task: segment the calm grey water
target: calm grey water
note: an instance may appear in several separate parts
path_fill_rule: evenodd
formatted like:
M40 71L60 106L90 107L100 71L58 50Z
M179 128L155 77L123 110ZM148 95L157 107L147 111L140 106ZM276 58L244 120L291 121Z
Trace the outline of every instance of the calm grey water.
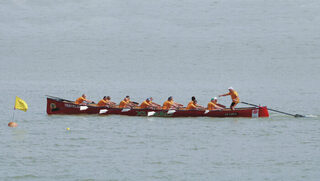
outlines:
M320 83L320 2L316 0L292 0L274 1L255 0L147 1L140 0L104 1L82 1L2 0L0 4L0 118L0 180L233 180L312 180L317 181L320 177L320 120L319 115ZM177 102L186 104L194 94L201 105L206 105L210 98L226 92L231 85L239 92L241 100L267 106L294 114L299 113L311 116L299 119L270 112L270 118L262 119L232 118L179 118L175 119L116 116L47 116L45 94L53 95L73 100L85 92L90 99L97 101L104 95L111 95L113 101L119 102L126 95L130 95L133 100L141 102L148 96L154 96L155 102L162 103L171 94ZM26 113L19 111L14 112L18 128L8 128L7 124L12 118L15 95L19 96L28 103L29 109ZM218 100L223 104L230 105L230 97Z

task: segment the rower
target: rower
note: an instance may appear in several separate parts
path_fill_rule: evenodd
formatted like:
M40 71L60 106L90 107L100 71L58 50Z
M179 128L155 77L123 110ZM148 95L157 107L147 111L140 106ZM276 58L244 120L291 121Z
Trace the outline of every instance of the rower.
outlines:
M197 102L194 98L194 100L189 102L186 108L186 110L196 110L197 106L196 105Z
M193 108L199 110L204 110L205 108L204 107L197 104L197 101L194 95L193 97L192 95L191 100L188 104L187 108L186 108L188 111L188 108L189 104L191 107L189 107L190 108L194 107L192 105L192 104L197 108Z
M169 109L176 109L182 107L183 107L183 105L178 103L175 103L173 100L172 96L168 97L168 100L163 103L163 105L162 109L168 110Z
M186 110L204 110L205 108L204 107L197 104L197 101L193 95L192 100L192 102L191 100L186 108Z
M153 98L152 97L148 98L150 99L150 105L154 107L154 108L158 108L161 109L161 105L158 104L153 102Z
M230 95L232 100L232 102L230 106L231 109L234 110L236 105L240 102L240 100L237 92L231 87L228 88L229 91L230 92L225 94L219 95L219 97L226 96Z
M149 98L148 98L143 102L141 103L140 108L143 109L151 108L152 106L151 107L151 102Z
M84 105L88 104L89 103L95 103L93 101L86 99L86 95L85 94L81 94L83 95L77 99L76 98L75 104Z
M120 108L126 108L131 107L127 104L129 103L127 97L126 97L120 102L119 107Z
M213 97L215 98L212 98L210 102L209 102L207 106L207 110L223 110L223 108L217 105L217 97Z
M128 106L133 107L140 105L139 104L139 103L131 101L130 100L130 96L128 95L125 97L127 98L127 102Z
M194 95L193 97L192 95L191 100L188 104L186 109L189 110L196 109L197 106L195 104L196 99Z
M112 107L116 104L113 102L109 100L111 100L110 96L104 96L103 99L102 99L98 102L97 106L101 107L108 106Z

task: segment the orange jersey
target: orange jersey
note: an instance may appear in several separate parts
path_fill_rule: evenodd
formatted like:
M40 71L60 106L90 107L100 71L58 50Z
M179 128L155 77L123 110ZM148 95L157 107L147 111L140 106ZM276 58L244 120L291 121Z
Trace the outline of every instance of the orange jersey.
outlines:
M216 104L212 102L209 102L207 106L207 109L210 110L215 110L215 108Z
M103 107L101 106L106 106L109 101L110 100L105 100L103 99L99 101L97 105L98 106Z
M82 97L79 97L75 102L75 104L80 104L87 99L84 98Z
M148 108L148 107L151 103L150 102L148 103L147 101L143 101L145 102L141 103L140 108L143 109Z
M164 102L163 105L162 109L166 109L166 110L171 108L171 107L174 102L172 101L168 101L168 100Z
M189 103L186 109L189 110L196 109L197 106L195 105L193 101L189 102Z
M123 101L120 102L119 107L120 108L125 108L128 103L128 102L123 100Z
M236 100L232 102L239 103L240 99L239 101L238 93L235 91L232 92L234 93L230 93L230 91L228 95L230 95L233 101L234 99Z

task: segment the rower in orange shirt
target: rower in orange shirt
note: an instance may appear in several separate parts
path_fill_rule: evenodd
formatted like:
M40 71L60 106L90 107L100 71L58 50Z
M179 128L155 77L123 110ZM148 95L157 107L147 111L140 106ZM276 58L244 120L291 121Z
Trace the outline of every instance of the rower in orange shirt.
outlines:
M196 110L197 106L195 104L198 102L195 100L191 101L190 101L187 106L186 109L187 110Z
M182 107L183 107L183 105L178 103L175 103L173 100L172 96L170 96L167 101L164 102L163 105L162 109L168 110L169 109L176 109Z
M141 103L140 108L143 109L152 108L150 99L148 98L143 102Z
M131 107L127 104L129 104L127 97L126 97L120 102L119 107L120 108L126 108Z
M161 109L161 105L158 104L153 102L153 98L152 97L148 98L150 99L150 105L157 109Z
M130 96L127 95L126 97L127 101L127 106L134 107L139 105L139 103L131 101L130 100Z
M197 104L197 101L195 97L193 95L190 102L189 102L187 107L185 108L188 110L204 110L205 108L204 107Z
M217 97L213 97L215 98L212 98L210 102L209 102L207 106L207 110L223 110L223 108L217 105Z
M88 104L89 103L95 103L93 101L86 99L86 95L85 94L81 94L83 95L77 99L76 98L75 104L84 105Z
M115 103L111 101L109 100L111 100L110 96L104 96L103 99L102 99L98 102L97 106L102 107L106 106L113 107L115 106Z
M228 88L229 91L230 92L225 94L219 95L219 97L226 96L230 95L232 100L232 102L230 106L231 109L234 110L236 105L240 102L240 100L237 92L231 87Z

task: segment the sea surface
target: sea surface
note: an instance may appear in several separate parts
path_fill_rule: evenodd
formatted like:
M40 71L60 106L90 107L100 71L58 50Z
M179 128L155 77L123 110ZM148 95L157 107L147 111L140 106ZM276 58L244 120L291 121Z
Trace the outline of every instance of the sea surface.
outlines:
M319 107L320 93L320 1L316 0L128 0L71 0L67 1L25 0L0 0L0 180L77 180L81 181L102 180L127 181L148 180L172 180L271 181L275 180L294 181L318 181L320 177L320 111ZM159 118L116 116L47 116L46 111L46 94L74 100L83 93L96 102L104 96L109 94L114 102L120 102L127 94L135 101L141 102L152 95L154 102L161 104L171 95L176 102L186 105L192 96L196 96L200 105L206 105L212 97L225 93L230 85L238 91L241 101L258 104L289 113L308 115L304 119L270 112L270 118ZM13 110L15 95L23 99L30 105L27 112ZM18 128L8 128L7 123L11 121L14 113ZM231 102L230 97L222 97L219 102L228 106ZM238 108L247 106L239 103Z

